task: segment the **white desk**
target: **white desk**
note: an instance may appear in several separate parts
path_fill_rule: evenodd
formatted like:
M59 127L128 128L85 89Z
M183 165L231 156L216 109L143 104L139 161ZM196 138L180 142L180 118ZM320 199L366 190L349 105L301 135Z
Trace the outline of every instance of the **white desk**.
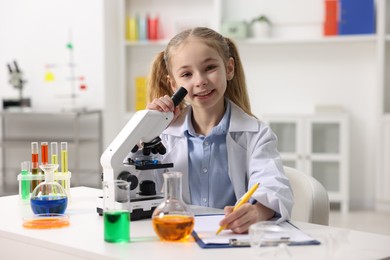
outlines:
M89 259L184 259L225 259L262 259L254 254L253 249L249 248L215 249L202 249L193 241L183 243L173 242L160 242L152 229L151 220L131 221L131 242L124 244L113 244L104 242L103 235L103 219L96 212L96 199L101 194L101 190L83 187L71 188L72 201L67 210L71 223L69 227L61 229L43 230L30 230L22 227L22 214L32 214L29 205L21 206L18 202L18 196L0 197L1 214L0 219L0 253L2 259L50 259ZM390 256L390 236L361 232L299 222L293 222L299 227L316 238L324 237L330 234L340 233L344 234L343 240L336 250L332 259L379 259ZM288 259L325 259L325 245L318 246L302 246L288 247L293 257Z

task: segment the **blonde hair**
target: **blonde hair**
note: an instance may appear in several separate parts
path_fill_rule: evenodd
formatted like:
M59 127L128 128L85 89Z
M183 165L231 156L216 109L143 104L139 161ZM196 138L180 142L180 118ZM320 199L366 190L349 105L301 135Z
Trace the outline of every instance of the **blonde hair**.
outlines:
M148 102L165 95L171 96L173 93L167 75L171 75L170 66L171 51L179 46L186 41L190 40L190 37L200 39L208 46L216 50L223 60L226 68L230 57L234 59L234 75L232 79L227 81L227 88L225 92L225 97L229 99L247 113L252 116L243 67L236 45L228 38L222 36L222 35L211 29L203 27L195 27L195 28L185 30L173 37L168 44L165 50L159 53L154 59L148 80ZM183 102L181 106L183 107Z

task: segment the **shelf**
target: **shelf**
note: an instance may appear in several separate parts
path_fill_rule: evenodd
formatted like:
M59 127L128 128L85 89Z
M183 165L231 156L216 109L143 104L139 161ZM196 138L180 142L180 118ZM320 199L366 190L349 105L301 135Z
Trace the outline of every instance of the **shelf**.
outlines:
M310 155L309 156L312 161L325 162L340 161L340 160L342 156L339 154L322 154L314 153Z
M10 145L16 145L21 144L25 145L26 142L39 142L37 143L46 142L56 142L58 143L63 142L67 142L70 144L74 142L76 138L58 138L52 139L54 138L40 137L10 137L12 138L7 137L7 139L3 140L0 144L2 146L6 147ZM101 140L102 139L98 137L94 138L90 137L84 138L82 137L77 140L79 142L96 142Z
M125 46L130 47L139 47L156 46L166 46L168 44L169 40L157 40L155 41L125 41Z
M323 36L310 38L280 38L250 39L242 40L235 40L240 44L252 44L256 45L257 44L261 45L280 44L315 44L320 43L318 44L325 43L351 43L370 42L374 43L377 38L376 35L353 35L349 36L326 36L328 37Z
M284 44L305 44L338 43L351 43L370 42L374 43L378 37L375 35L349 35L347 36L324 36L309 38L270 38L256 39L252 38L244 39L234 39L238 44L261 45ZM163 39L164 40L152 41L125 41L125 46L130 47L136 47L159 46L166 46L169 40ZM388 35L386 39L390 39Z

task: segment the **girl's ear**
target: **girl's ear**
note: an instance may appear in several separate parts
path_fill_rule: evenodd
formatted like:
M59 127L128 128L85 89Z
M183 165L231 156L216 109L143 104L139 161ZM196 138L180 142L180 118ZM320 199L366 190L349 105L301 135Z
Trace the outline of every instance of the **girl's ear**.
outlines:
M170 87L173 92L175 92L177 88L176 84L173 78L168 75L165 77L167 77L167 81L169 82Z
M231 56L228 61L227 68L226 67L227 71L227 80L231 80L234 76L234 69L235 63L234 65L234 60Z

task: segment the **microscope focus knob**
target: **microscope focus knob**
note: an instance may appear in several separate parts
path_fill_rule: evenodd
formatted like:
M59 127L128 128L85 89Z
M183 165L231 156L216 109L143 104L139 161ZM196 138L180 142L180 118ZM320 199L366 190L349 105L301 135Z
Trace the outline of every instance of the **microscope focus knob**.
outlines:
M150 180L145 180L140 183L140 190L139 194L142 195L156 195L156 187L154 182Z
M130 190L133 190L137 188L139 182L137 177L136 176L131 174L131 173L127 171L123 171L118 175L117 179L119 180L123 180L131 183L130 186Z

